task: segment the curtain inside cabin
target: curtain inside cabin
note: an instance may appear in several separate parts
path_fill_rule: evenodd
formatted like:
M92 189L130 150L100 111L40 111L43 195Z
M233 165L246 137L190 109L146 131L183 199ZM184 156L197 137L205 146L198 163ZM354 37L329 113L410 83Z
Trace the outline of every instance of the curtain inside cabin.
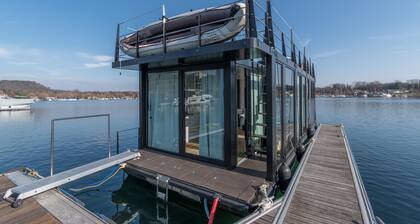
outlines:
M179 152L179 138L178 131L179 133L178 100L178 72L174 71L173 72L155 73L150 73L148 77L148 145L153 148L159 149L172 152Z

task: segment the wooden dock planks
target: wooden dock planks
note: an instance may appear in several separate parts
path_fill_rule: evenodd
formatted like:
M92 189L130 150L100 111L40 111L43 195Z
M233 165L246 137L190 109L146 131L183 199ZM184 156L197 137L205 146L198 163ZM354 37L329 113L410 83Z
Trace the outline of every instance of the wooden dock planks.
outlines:
M351 163L347 151L348 151L340 125L321 125L319 132L311 149L300 176L297 180L294 191L288 195L289 203L285 202L285 205L274 212L270 212L253 223L261 224L272 223L275 221L276 213L281 213L279 223L298 223L309 224L324 223L328 224L343 223L363 223L361 209L357 194L355 181L352 172Z
M108 223L104 219L93 213L88 210L58 189L52 189L35 196L28 198L23 201L22 205L17 208L13 208L9 202L2 200L0 202L0 224L10 224L42 224L46 223L81 224L93 224ZM13 171L0 176L0 195L3 195L8 189L18 185L23 185L35 180L36 178L27 175L20 171Z
M260 185L264 183L272 184L265 180L266 163L264 161L252 160L247 160L234 170L227 170L226 168L199 161L195 161L187 158L168 154L147 149L141 150L141 159L129 161L126 167L128 173L147 171L156 174L160 174L183 182L195 187L226 196L246 204L251 204Z
M284 223L363 223L360 208L350 165L350 158L348 157L344 137L341 131L341 127L334 125L322 125L316 141L310 154L284 220Z
M52 215L44 208L33 198L28 198L23 204L23 205L18 208L12 208L8 202L4 201L0 201L0 223L9 223L32 224L36 224L62 223ZM0 176L0 195L6 192L6 190L10 188L16 186L5 176Z

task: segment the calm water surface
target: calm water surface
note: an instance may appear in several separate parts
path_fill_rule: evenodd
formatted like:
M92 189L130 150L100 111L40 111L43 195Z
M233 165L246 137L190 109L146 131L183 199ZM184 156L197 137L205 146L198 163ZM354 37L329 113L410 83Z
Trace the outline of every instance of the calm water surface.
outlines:
M344 123L353 151L375 212L387 223L419 223L420 217L420 144L420 100L404 99L342 99L320 98L317 102L317 116L320 123ZM43 175L49 175L50 120L54 118L107 113L111 113L112 147L114 152L116 148L116 130L138 127L138 105L136 101L80 101L76 102L41 102L34 104L31 111L15 112L0 112L0 172L24 166L36 169ZM119 174L99 189L80 193L72 193L94 212L102 214L118 223L156 223L159 217L166 217L165 206L155 200L155 188L138 180ZM71 121L56 123L56 171L61 171L105 157L107 153L106 118L96 118L88 120ZM168 205L169 223L207 223L202 206L198 203L182 200L176 195L171 195ZM64 187L82 187L101 180L114 170L109 169ZM132 130L121 136L121 148L135 148L137 135ZM238 218L219 211L216 216L216 223L229 223Z

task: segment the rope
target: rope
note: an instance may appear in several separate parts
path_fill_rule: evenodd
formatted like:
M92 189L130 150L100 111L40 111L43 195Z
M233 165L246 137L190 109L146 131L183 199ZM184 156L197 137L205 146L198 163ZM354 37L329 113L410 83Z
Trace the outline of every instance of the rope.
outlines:
M68 189L74 192L79 192L87 189L96 188L100 186L109 180L113 177L121 170L124 168L125 168L125 164L121 164L117 170L115 171L109 176L103 180L101 181L96 184L88 186L81 188L70 188Z
M203 201L205 213L207 218L209 219L209 215L210 217L209 213L208 204L207 199L208 198L204 197L204 201Z

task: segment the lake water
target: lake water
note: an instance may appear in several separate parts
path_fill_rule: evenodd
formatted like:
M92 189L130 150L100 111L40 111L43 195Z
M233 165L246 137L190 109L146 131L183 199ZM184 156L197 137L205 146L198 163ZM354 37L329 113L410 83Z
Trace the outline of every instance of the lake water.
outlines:
M348 99L318 98L317 103L317 116L320 123L344 123L351 145L375 213L387 223L417 223L420 218L420 146L418 142L420 138L420 100L408 99ZM26 166L36 169L43 175L49 175L50 122L53 118L107 113L111 114L112 148L114 153L116 148L116 131L138 127L138 103L134 101L79 101L77 102L39 102L33 105L32 111L10 112L0 112L0 172ZM155 188L133 178L128 178L121 173L96 190L73 194L84 203L88 209L104 215L118 223L147 223L156 222L158 216L165 217L165 206L155 199ZM56 122L56 151L55 160L57 172L81 165L107 156L107 131L106 118L95 118L87 120ZM167 209L170 223L207 223L202 205L181 199L171 194ZM101 180L114 170L109 169L64 187L82 187ZM137 134L135 130L126 132L121 137L121 148L136 148ZM239 218L218 210L215 223L229 223Z

